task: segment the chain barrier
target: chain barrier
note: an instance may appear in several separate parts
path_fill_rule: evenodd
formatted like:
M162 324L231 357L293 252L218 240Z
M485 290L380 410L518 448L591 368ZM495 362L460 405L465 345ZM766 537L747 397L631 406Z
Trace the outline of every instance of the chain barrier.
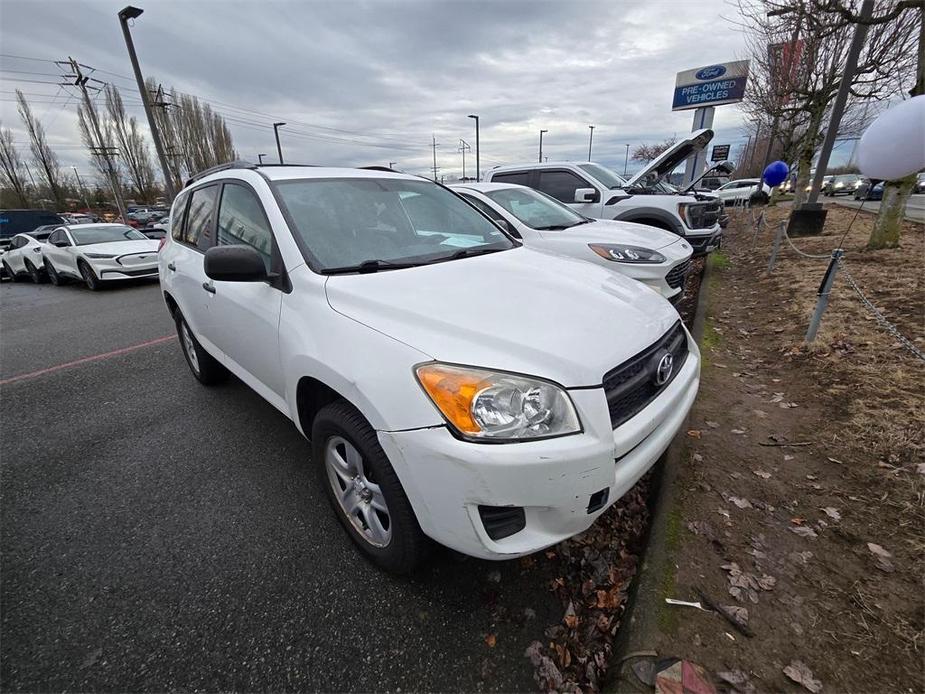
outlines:
M842 258L839 263L841 266L844 276L853 290L857 295L862 304L872 313L880 327L890 334L896 339L909 351L920 360L925 361L925 354L910 340L899 332L898 328L883 315L864 294L851 275Z
M813 259L829 259L832 254L817 255L819 254L810 254L800 250L793 243L786 231L786 226L782 227L784 239L785 238L791 249L801 256Z

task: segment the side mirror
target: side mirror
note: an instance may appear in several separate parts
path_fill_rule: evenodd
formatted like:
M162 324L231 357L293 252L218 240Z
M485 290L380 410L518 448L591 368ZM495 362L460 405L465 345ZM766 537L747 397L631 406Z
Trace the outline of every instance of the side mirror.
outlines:
M69 247L70 243L66 240L58 240L53 243L54 246L61 248Z
M263 259L253 247L245 245L230 245L210 248L206 252L204 258L204 272L211 279L219 281L250 282L258 282L266 280L267 274Z
M597 190L593 188L580 188L575 190L574 201L576 203L594 203L600 201L600 196Z

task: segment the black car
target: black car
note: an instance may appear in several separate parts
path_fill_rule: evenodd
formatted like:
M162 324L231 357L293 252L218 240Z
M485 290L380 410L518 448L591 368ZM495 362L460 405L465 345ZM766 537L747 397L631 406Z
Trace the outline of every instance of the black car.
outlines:
M30 232L41 226L52 225L56 226L66 224L65 220L60 216L52 211L31 209L15 209L11 210L0 210L0 247L5 248L9 245L10 239L17 234Z
M879 181L875 183L868 179L864 179L855 191L853 195L854 200L882 200L884 185L884 181Z

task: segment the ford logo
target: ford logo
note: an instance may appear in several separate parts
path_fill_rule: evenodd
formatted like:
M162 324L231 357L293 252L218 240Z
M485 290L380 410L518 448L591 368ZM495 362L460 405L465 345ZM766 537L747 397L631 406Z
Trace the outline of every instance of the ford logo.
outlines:
M703 68L696 73L695 76L698 80L710 80L718 78L724 75L727 70L725 66L721 65L714 65Z

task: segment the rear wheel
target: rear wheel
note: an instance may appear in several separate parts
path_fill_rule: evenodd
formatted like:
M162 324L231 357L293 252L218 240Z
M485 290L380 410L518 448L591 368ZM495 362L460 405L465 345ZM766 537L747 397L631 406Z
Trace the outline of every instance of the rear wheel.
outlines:
M43 283L45 280L44 276L41 270L34 266L30 261L26 260L25 263L26 268L34 284L38 284Z
M313 459L317 465L330 501L339 520L357 546L378 565L393 573L410 573L421 564L428 554L430 542L421 530L409 501L397 476L379 442L375 431L361 414L348 402L340 400L323 407L314 419L311 435Z
M101 283L92 269L85 261L81 260L78 264L81 275L88 289L92 291L98 291L101 287Z
M65 280L57 271L54 266L50 261L46 260L45 264L49 279L54 286L60 286L64 284Z
M15 273L6 261L1 261L5 272L10 278L12 282L18 282L21 278Z
M195 378L204 385L215 385L225 380L228 374L227 370L216 359L206 352L192 333L181 313L176 311L176 325L182 350L189 367Z

